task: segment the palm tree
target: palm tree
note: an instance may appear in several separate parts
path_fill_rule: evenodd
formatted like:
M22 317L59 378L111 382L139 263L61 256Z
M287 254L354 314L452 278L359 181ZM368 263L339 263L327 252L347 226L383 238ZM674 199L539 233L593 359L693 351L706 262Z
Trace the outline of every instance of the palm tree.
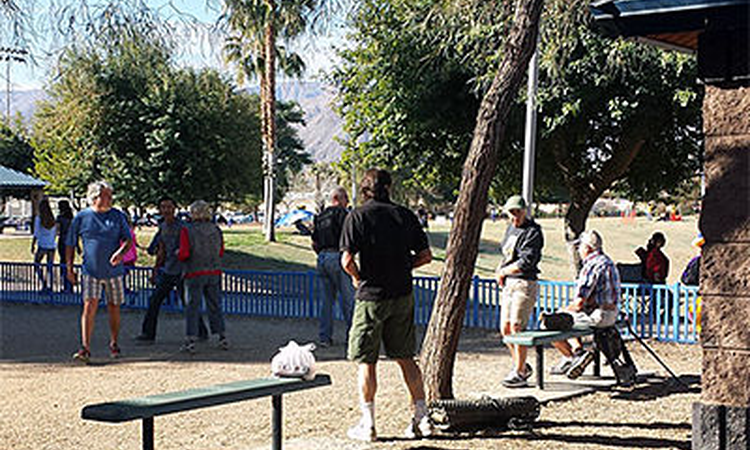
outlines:
M228 39L224 49L227 60L238 64L238 81L242 83L249 78L259 77L260 85L261 109L261 127L265 151L264 166L264 209L265 219L264 230L266 241L275 241L274 228L275 205L274 194L276 132L275 115L275 78L277 67L290 76L300 76L305 68L299 55L287 51L285 46L277 45L278 38L289 41L299 36L306 31L314 18L322 1L318 0L226 0L222 19L229 27L232 33Z

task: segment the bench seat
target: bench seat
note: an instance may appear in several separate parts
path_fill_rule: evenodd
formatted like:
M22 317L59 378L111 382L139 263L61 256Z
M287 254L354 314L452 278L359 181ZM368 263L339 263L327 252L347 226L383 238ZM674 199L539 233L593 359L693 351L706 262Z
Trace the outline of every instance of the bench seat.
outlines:
M591 335L594 333L594 329L589 327L583 328L576 328L566 331L542 330L526 331L503 337L504 342L524 346L530 346L547 345L559 341Z
M545 330L529 330L502 337L505 344L512 344L529 347L535 347L536 351L536 382L537 386L540 390L544 390L544 346L555 342L562 341L574 338L589 336L594 334L596 328L586 327L575 327L570 330L565 331ZM600 376L600 351L594 350L594 376ZM620 328L627 326L626 322L622 320L618 320L614 326Z
M319 374L312 380L308 381L296 378L277 378L273 377L239 381L200 388L85 406L81 413L83 419L103 422L118 423L139 419L143 421L143 450L150 450L154 449L153 434L153 418L157 416L192 410L270 396L272 400L273 410L273 449L281 449L282 404L281 399L283 394L324 386L331 385L330 375Z

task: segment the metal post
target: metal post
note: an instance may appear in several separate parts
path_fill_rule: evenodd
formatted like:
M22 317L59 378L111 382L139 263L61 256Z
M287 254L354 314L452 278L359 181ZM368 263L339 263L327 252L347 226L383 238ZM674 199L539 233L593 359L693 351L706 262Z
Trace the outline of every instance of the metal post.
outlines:
M10 73L11 60L10 53L6 57L6 123L9 128L11 126L10 107L11 76Z
M274 197L275 193L275 157L274 153L270 151L266 151L265 156L264 198L264 203L265 225L264 229L266 241L271 242L275 241L275 230L274 226L275 212L275 201Z
M601 353L598 348L594 348L592 349L594 356L594 374L597 378L601 376Z
M27 50L21 48L5 47L0 47L0 62L4 58L6 62L6 104L5 113L6 123L9 128L11 125L11 115L10 111L11 101L11 61L25 63L28 52Z
M142 429L142 434L143 450L154 450L154 422L153 417L143 418Z
M538 38L535 50L529 63L528 72L527 100L526 107L525 142L523 177L523 196L526 201L529 214L531 214L532 210L534 183L536 141L537 127L537 118L536 99L538 83Z
M272 415L272 450L281 450L282 448L282 395L274 395L272 398L272 408L273 406Z
M351 204L353 208L357 206L357 195L356 172L356 164L352 160L351 175Z
M535 345L536 353L536 370L537 388L544 391L544 349L543 345Z

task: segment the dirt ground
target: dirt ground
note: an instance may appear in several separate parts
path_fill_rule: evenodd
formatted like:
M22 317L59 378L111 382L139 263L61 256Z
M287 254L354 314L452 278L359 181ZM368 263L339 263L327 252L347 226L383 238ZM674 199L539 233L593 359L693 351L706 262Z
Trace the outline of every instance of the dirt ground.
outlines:
M214 341L201 345L194 357L178 353L184 327L181 316L163 314L155 346L135 346L130 339L140 330L141 312L124 312L122 334L123 359L112 361L107 358L107 319L104 310L99 313L92 347L93 363L88 366L74 365L69 358L78 346L79 308L0 304L0 450L140 449L140 423L106 424L81 420L80 411L87 404L166 392L269 375L272 354L292 338L301 343L315 340L318 331L316 321L228 317L227 328L232 347L228 352L217 349ZM343 344L316 351L319 372L330 374L334 385L284 396L284 444L287 449L561 449L690 449L691 404L699 399L700 346L652 343L654 348L691 388L686 389L666 380L665 373L641 347L634 342L628 344L640 370L657 372L657 379L626 390L615 389L545 405L533 430L436 437L415 442L399 439L409 417L407 394L396 365L384 360L379 366L379 389L376 401L376 419L380 441L371 445L346 440L345 432L358 418L355 367L345 360ZM160 450L183 449L263 449L271 447L270 398L155 418L156 446ZM453 384L458 398L497 389L510 361L495 332L469 330L462 336ZM341 324L337 324L338 343L344 339ZM549 349L546 361L554 362L556 357Z

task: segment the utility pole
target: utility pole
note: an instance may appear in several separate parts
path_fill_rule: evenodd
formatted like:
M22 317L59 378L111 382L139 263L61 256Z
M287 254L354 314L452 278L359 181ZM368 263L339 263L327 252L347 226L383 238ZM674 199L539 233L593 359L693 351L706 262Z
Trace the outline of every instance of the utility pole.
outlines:
M531 215L533 211L533 201L536 148L537 120L537 110L536 101L538 82L539 38L536 47L529 63L528 70L525 137L525 146L523 172L523 186L522 193L527 204L528 214Z
M10 104L11 106L11 62L16 62L25 63L28 52L27 50L21 48L5 47L0 47L0 61L4 60L6 63L6 112L5 110L6 123L9 128L11 127Z

